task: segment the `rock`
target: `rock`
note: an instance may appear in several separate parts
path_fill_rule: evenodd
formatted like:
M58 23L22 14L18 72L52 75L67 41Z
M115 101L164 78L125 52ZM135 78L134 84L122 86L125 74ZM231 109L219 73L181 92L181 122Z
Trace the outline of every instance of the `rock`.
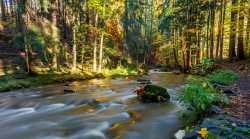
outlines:
M152 82L148 81L146 82L142 82L139 84L152 84Z
M141 96L141 98L145 100L156 101L161 101L162 99L161 97L165 98L163 99L165 100L169 100L170 98L170 96L165 88L159 86L153 85L147 85L144 87L144 91L145 91Z
M151 82L151 80L145 79L139 79L136 81L143 82Z
M172 70L172 73L179 74L182 72L179 70Z
M184 139L197 139L197 137L201 136L195 131L201 131L201 128L197 126L197 127L194 128L189 131L183 138Z
M238 95L229 89L227 87L223 92L223 94L235 96L236 96Z
M222 110L222 109L217 106L212 106L212 111L215 113L217 113Z
M63 91L66 93L78 93L78 91L71 90L68 89Z
M185 131L183 130L179 130L178 132L173 135L177 138L175 139L182 139L185 135Z

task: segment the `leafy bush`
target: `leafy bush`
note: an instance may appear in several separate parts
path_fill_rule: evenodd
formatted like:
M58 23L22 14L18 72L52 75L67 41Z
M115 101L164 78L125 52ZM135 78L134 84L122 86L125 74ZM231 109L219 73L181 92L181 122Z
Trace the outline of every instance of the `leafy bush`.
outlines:
M209 76L210 81L214 83L229 83L230 81L234 81L240 79L241 77L241 76L237 74L232 71L228 70L218 70L214 72Z
M199 60L203 62L200 64L198 64L191 68L190 73L194 75L206 75L220 68L221 68L221 66L217 64L213 63L215 62L210 62L209 59L201 59L203 60Z
M138 74L138 70L136 69L131 69L122 68L118 69L113 69L108 71L108 77L113 77L122 76L133 75L137 75Z
M210 114L211 114L211 109L214 104L220 101L225 101L230 102L230 101L220 96L215 92L218 91L214 89L212 85L207 78L203 79L206 81L201 82L203 81L198 80L198 77L194 78L189 78L188 83L188 85L183 89L183 93L178 93L177 96L179 99L179 103L183 106L184 106L189 110L193 112L196 116L195 121L197 120L197 121L204 118ZM190 117L188 113L185 113L181 116L183 116L183 118L187 119ZM177 113L181 113L183 111L181 110Z

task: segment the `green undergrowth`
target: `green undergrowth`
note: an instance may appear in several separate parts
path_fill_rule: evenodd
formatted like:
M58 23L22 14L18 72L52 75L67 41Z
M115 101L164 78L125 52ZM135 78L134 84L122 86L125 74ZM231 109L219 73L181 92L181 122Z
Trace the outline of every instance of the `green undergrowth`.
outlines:
M184 88L182 92L177 93L177 96L181 105L186 107L188 111L189 110L192 111L194 114L195 115L194 122L199 121L201 121L206 117L210 115L212 111L211 110L213 105L217 104L219 102L223 101L230 102L229 100L222 97L218 95L219 90L215 89L212 84L207 78L203 78L204 81L201 81L201 78L197 76L198 77L193 78L189 78L187 79L188 85ZM182 117L185 119L189 119L190 117L189 113L183 113ZM177 113L181 113L183 111L181 110Z
M250 132L247 127L237 127L230 124L231 123L225 120L222 120L222 124L227 127L229 127L236 131L241 133L245 135L246 137L250 137ZM233 135L232 133L231 135Z
M212 74L210 75L209 76L210 81L213 83L224 83L226 84L232 81L233 81L237 80L241 78L241 76L237 74L230 70L219 70L212 72Z
M243 64L241 69L240 70L244 71L244 70L248 72L250 72L250 59L246 60Z
M24 79L16 79L14 75L9 75L4 78L0 80L0 92L10 91L13 90L30 87L32 86L45 85L58 83L62 83L66 81L72 81L81 80L90 79L95 77L95 75L87 74L38 74L40 75L32 76L28 76Z
M195 65L195 66L190 69L190 73L194 75L198 75L203 76L207 75L216 70L220 69L222 67L218 64L213 63L215 62L210 62L209 59L198 59L199 62L200 60L200 64Z
M134 75L138 75L139 73L140 72L136 69L125 68L122 68L118 69L114 69L106 71L108 72L108 77L116 77L123 76Z

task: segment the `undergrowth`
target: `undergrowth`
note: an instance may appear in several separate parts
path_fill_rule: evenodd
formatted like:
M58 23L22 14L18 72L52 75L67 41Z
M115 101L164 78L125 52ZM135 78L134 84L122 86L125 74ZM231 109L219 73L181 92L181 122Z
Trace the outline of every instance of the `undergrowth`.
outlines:
M0 80L0 92L9 91L17 89L25 88L33 86L44 85L52 84L57 83L62 83L66 81L69 81L82 80L94 78L94 76L93 75L75 74L74 75L68 74L59 75L57 74L50 74L52 75L46 74L48 75L44 75L30 76L28 78L24 79L14 79L16 78L12 75L6 76L5 79Z
M218 70L214 72L210 75L209 76L210 81L213 83L229 83L230 81L234 81L240 79L241 77L241 76L237 74L230 70Z
M134 75L138 75L138 70L137 69L123 68L119 68L121 69L116 69L108 70L108 77L114 77L123 76Z

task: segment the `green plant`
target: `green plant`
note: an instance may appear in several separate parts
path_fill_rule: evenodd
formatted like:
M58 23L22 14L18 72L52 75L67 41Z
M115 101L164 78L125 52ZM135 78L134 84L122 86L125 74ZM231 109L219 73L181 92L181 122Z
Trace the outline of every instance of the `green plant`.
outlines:
M195 120L199 121L197 120L203 119L203 118L211 113L211 109L213 105L219 101L225 101L230 102L229 100L222 97L217 94L215 89L212 86L212 85L207 78L204 78L205 81L201 82L203 81L198 80L198 77L194 78L192 78L188 79L188 85L184 88L182 93L177 93L177 97L179 98L179 103L183 106L184 106L189 110L193 112L196 116ZM185 113L183 113L182 117L186 119L189 118L189 114ZM180 110L179 113L181 112Z
M222 83L229 83L231 81L237 80L241 78L241 76L237 74L230 70L218 70L214 72L209 76L209 78L211 82Z
M220 139L220 136L218 136L214 134L210 133L212 132L207 132L206 137L205 135L204 139Z
M234 137L235 133L234 134L231 130L227 130L223 132L225 136L225 139L232 139Z

